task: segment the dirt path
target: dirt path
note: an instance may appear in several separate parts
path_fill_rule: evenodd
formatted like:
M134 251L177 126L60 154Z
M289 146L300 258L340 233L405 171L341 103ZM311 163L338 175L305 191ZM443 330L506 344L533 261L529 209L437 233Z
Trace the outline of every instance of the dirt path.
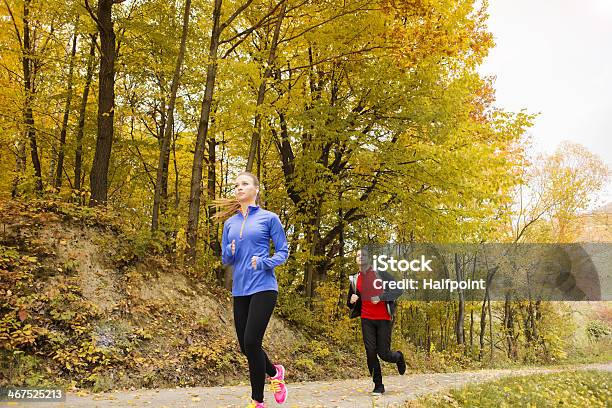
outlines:
M395 407L410 399L414 399L422 395L459 387L469 384L485 382L508 376L519 376L537 373L551 373L576 369L591 369L612 371L612 363L594 364L551 369L535 368L496 370L486 370L467 372L421 374L407 374L403 376L388 376L384 378L387 393L380 397L371 397L372 382L369 378L320 382L289 383L289 399L284 406L289 408L298 407L349 407L353 408L370 407ZM153 407L157 408L206 407L243 407L248 404L250 391L249 386L229 386L225 387L207 387L141 390L86 395L68 394L66 403L47 404L35 403L32 407ZM267 406L276 407L272 394L266 389Z

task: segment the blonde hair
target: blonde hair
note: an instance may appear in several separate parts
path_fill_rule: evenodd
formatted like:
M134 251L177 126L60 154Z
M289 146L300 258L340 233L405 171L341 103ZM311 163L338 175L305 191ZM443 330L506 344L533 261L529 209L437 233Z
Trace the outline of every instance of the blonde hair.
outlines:
M240 210L241 206L240 202L235 198L221 198L213 200L211 206L217 207L217 212L213 215L213 220L219 223L223 222L226 219L233 215ZM259 180L255 175L247 171L244 171L239 173L236 177L244 175L249 176L252 180L254 185L257 187L260 185ZM256 197L256 204L259 205L260 201L259 192Z

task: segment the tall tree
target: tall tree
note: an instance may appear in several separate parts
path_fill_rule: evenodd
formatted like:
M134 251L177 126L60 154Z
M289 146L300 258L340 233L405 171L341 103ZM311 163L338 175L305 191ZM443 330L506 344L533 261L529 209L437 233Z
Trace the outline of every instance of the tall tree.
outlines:
M74 188L79 197L79 201L82 205L81 194L82 162L83 141L87 104L89 93L94 71L94 63L97 38L97 33L90 36L90 47L87 62L85 81L79 111L79 115L77 128L75 154L74 177Z
M73 86L74 80L73 76L78 37L78 24L79 20L77 16L74 26L74 31L71 50L69 58L69 66L67 92L61 127L58 150L57 164L54 185L55 189L61 189L62 180L63 166L65 154L66 134L67 134L68 122L73 94Z
M191 177L189 204L189 208L186 233L187 233L187 257L194 262L196 253L197 233L200 209L200 203L202 187L202 171L204 156L204 150L209 127L209 122L212 103L217 70L217 55L222 28L220 24L220 20L222 0L215 0L212 15L213 19L209 48L209 62L207 68L207 72L204 97L202 103L195 148Z
M266 91L266 83L272 76L275 71L275 56L278 45L280 32L286 10L286 2L281 8L276 22L270 47L269 54L265 68L258 91L256 103L256 111L254 121L254 127L247 160L246 171L252 172L254 160L255 160L256 154L260 146L261 132L261 112L257 110L263 105ZM258 168L257 175L260 176L260 164L258 161Z
M158 221L162 197L163 185L167 183L170 142L172 137L174 121L174 112L181 71L185 53L189 23L189 19L191 4L191 0L186 0L184 11L182 32L179 51L172 80L170 92L170 98L166 114L166 121L160 151L157 169L151 225L151 230L156 231L158 227Z
M37 144L35 123L33 112L33 103L35 88L33 74L33 70L35 51L31 40L30 23L30 16L31 0L24 0L23 7L22 21L23 29L23 40L17 26L15 18L7 1L4 2L11 17L15 29L15 33L20 46L23 77L24 103L23 104L23 117L25 129L26 140L29 140L31 158L35 176L35 187L37 192L41 194L43 189L41 165L39 155Z
M96 147L90 177L90 186L91 192L90 205L94 206L106 203L108 194L108 173L114 132L115 80L116 39L112 17L112 5L123 2L123 0L98 0L97 14L94 14L87 0L85 0L85 4L91 16L97 25L100 36L100 57L98 103L98 125Z
M30 0L24 0L23 17L23 65L24 83L25 99L24 120L26 128L27 138L30 142L31 157L35 172L36 182L36 190L42 194L42 179L41 166L38 151L32 104L34 89L33 79L31 75L32 62L34 50L31 43L30 36L29 14L30 8Z
M458 309L456 314L455 327L455 332L457 344L462 345L465 343L464 323L465 313L465 297L462 289L459 289L458 292L459 300L458 305ZM463 281L465 277L465 263L463 258L464 257L455 252L454 257L454 263L456 274L456 280L459 282Z
M189 260L194 261L196 255L197 233L199 223L203 168L204 152L207 142L215 84L217 76L218 61L219 57L218 53L221 42L232 44L229 48L220 58L225 58L257 28L268 22L271 16L286 0L281 0L272 7L269 13L247 28L234 35L229 39L221 40L221 34L239 16L250 6L253 0L247 0L241 5L222 24L220 20L223 0L215 0L212 12L212 24L208 54L208 61L204 96L201 107L193 161L192 167L189 198L189 207L186 232L187 243L186 254ZM215 166L216 164L209 161L208 166Z

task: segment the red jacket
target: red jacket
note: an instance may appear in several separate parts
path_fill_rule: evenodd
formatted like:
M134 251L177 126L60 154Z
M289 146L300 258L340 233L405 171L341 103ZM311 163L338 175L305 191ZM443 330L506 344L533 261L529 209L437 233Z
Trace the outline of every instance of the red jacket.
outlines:
M371 268L366 271L359 273L357 279L357 290L362 294L361 317L373 320L392 320L387 308L386 302L379 300L376 304L371 301L372 298L382 296L384 292L382 288L377 289L374 285L374 280L378 278L377 274Z

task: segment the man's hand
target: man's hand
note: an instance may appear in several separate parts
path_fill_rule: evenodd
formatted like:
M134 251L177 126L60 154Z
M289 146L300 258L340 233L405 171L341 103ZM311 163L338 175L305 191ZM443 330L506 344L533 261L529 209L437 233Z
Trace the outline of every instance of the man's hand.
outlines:
M232 256L235 255L235 248L236 248L235 244L235 240L232 240L231 245L231 250Z
M251 264L254 269L256 269L258 257L257 256L253 256L251 259Z
M355 294L352 294L350 299L350 303L354 304L355 303L356 303L359 298L359 296Z

